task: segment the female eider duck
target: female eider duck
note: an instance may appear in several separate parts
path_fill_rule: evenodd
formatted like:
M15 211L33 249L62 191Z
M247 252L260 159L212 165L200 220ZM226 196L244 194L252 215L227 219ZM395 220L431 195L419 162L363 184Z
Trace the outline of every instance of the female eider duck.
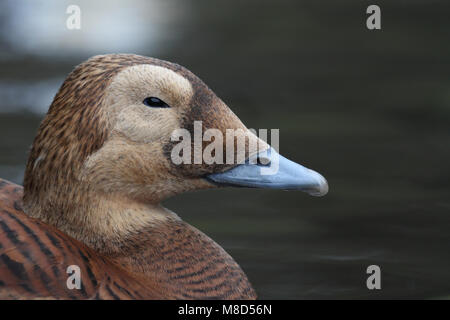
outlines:
M314 195L324 195L328 189L327 181L319 174L279 156L276 151L252 134L229 108L195 75L179 65L152 58L127 54L113 54L93 57L75 68L64 81L39 128L30 153L22 187L0 179L0 299L252 299L257 297L242 269L217 243L159 204L163 199L190 190L212 188L222 185L302 190ZM248 139L247 143L258 143L263 146L255 154L278 155L278 173L270 175L260 173L261 162L244 161L238 164L174 163L170 157L175 144L171 138L173 130L180 128L194 134L194 121L202 121L202 131L212 128L226 134L227 129L242 129ZM77 272L81 277L81 284L71 278ZM247 160L255 155L248 152L244 155Z

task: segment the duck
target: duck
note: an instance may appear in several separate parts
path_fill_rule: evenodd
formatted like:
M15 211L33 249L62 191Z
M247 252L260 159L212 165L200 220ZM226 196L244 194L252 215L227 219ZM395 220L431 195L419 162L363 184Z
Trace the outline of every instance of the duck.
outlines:
M249 130L222 100L199 78L187 69L175 63L133 54L106 54L92 57L75 67L62 84L39 127L31 148L25 170L23 187L0 178L0 299L256 299L257 295L241 267L222 247L202 232L184 221L175 213L160 205L163 200L188 191L226 187L268 188L304 191L317 197L328 193L328 184L323 175L279 155L276 150ZM181 129L193 135L196 121L201 121L203 130L212 129L225 134L227 130L234 130L244 135L248 144L255 143L260 147L255 152L245 151L242 162L225 163L187 162L176 164L172 159L176 143L173 139L174 130ZM260 158L270 162L277 156L277 173L263 175L260 169L268 165L249 159ZM70 286L72 270L78 270L80 285ZM231 149L228 140L222 148ZM207 146L202 141L200 151ZM231 151L238 153L233 145Z

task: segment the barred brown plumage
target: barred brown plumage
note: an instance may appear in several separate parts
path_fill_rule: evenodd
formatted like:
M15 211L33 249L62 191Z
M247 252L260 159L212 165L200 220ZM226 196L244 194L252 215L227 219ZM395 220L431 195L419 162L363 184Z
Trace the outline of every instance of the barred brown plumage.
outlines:
M230 142L227 138L220 147L224 155L230 150L239 153L237 141L243 138L245 146L258 145L257 153L271 147L248 130L239 119L198 77L179 65L157 59L128 54L112 54L93 57L75 68L64 81L39 128L30 152L25 172L24 188L0 179L0 298L28 299L254 299L256 295L242 269L225 250L203 233L181 220L178 216L160 205L164 199L191 190L214 188L220 185L207 178L227 175L236 168L245 168L241 172L254 174L255 170L246 171L247 164L194 162L176 164L170 156L175 143L171 138L174 131L182 129L195 136L195 122L202 122L201 133L211 128L225 136L228 130L239 132ZM298 186L292 176L298 172L303 190L322 196L328 189L325 179L317 173L281 157L287 167L284 176L273 179L273 188L283 188L283 179L288 179L290 188ZM81 287L74 289L68 286L68 269L78 267L81 275ZM158 96L166 108L154 108L143 100ZM248 158L257 154L245 148L243 155ZM207 142L201 141L200 152L207 148ZM260 178L265 188L271 180Z

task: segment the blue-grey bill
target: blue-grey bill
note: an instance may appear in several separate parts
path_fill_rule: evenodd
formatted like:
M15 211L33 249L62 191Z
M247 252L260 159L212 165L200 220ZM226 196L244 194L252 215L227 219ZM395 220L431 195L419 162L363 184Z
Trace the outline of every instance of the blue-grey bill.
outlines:
M255 161L254 157L249 159L244 163L224 172L207 175L207 179L219 185L236 186L242 187L293 190L300 190L314 196L322 196L328 193L328 184L325 178L319 173L294 162L280 155L273 148L259 153L257 157L268 162L265 165Z

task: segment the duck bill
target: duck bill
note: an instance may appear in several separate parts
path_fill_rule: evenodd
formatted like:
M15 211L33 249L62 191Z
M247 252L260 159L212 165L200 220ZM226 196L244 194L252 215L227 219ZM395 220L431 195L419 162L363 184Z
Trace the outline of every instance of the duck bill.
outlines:
M298 190L303 191L313 196L322 196L328 193L328 184L325 178L319 173L294 162L281 156L272 148L262 152L251 158L247 159L245 163L236 166L222 173L216 173L206 176L207 179L217 185L241 187L292 190Z

